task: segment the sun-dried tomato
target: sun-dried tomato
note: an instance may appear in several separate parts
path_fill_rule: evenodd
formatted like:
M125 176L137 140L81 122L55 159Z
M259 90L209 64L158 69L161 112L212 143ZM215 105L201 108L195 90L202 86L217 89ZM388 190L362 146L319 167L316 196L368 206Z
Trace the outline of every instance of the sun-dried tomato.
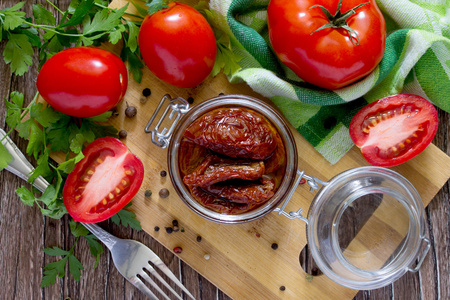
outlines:
M231 157L248 158L258 160L264 160L272 154L276 147L276 141L275 137L278 133L271 123L264 117L256 112L241 108L222 108L211 111L202 116L191 124L186 130L184 136L195 143L218 153Z
M212 211L228 214L240 214L252 210L266 202L273 197L283 177L286 163L286 151L282 140L275 128L265 117L251 110L240 108L226 108L214 110L204 115L189 126L180 145L179 154L180 171L184 182L189 189L195 200Z
M205 187L209 186L218 182L234 179L250 180L250 181L259 179L265 172L264 162L260 161L238 161L219 157L214 155L211 155L206 157L202 163L190 174L185 176L183 180L186 185Z

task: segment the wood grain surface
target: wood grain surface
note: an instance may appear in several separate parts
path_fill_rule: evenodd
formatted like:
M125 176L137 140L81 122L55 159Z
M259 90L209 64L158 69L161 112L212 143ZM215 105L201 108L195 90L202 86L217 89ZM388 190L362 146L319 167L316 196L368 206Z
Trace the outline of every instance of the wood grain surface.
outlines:
M72 299L139 299L144 297L117 272L106 249L96 270L92 269L94 262L86 243L79 243L75 249L75 254L85 265L80 282L76 282L70 277L58 280L55 285L45 289L40 288L42 267L54 258L43 255L42 248L56 245L68 249L75 242L68 226L68 217L58 221L42 217L38 209L24 206L13 191L24 183L7 172L0 172L1 195L0 210L0 266L3 271L0 278L6 283L0 294L1 299L64 299L68 297ZM395 283L384 288L371 291L361 291L356 294L355 299L449 299L449 209L449 181L434 197L426 209L432 247L419 273L408 273ZM109 222L103 222L102 227L120 237L137 239L148 245L161 257L182 280L197 299L228 299L228 297L148 234L119 227ZM2 62L0 71L2 84L0 96L3 100L11 91L17 90L24 93L28 103L36 93L35 81L38 72L36 66L32 66L30 72L22 77L10 76L9 67ZM448 137L449 121L449 114L440 111L440 126L433 144L449 155ZM256 299L254 294L241 294L233 284L238 281L244 284L252 279L235 273L235 278L230 278L228 282L216 282L217 285L223 286L237 299ZM422 159L409 167L411 172L419 169L423 170L423 183L417 189L427 191L428 178L435 175L427 163L427 159ZM287 281L277 282L274 276L274 286L286 285L286 291L276 291L278 296L288 299L300 298L299 294L292 291ZM167 92L185 97L194 96L195 101L201 93L196 89L185 91L174 89ZM159 93L157 88L158 82L149 80L142 83L153 90L151 101L160 101L155 95ZM6 128L5 121L5 107L2 100L0 107L0 120L2 128ZM13 132L12 138L23 151L27 144ZM166 246L172 243L172 236L157 236ZM17 1L0 1L0 9L12 6ZM29 1L26 5L27 12L31 12L31 4L40 2L49 7L45 1ZM244 84L231 87L252 93ZM53 1L64 9L70 1ZM329 165L324 161L319 167L319 175ZM159 170L164 168L164 162L159 167L155 167L153 175L159 175ZM206 222L204 230L194 233L209 235ZM202 248L208 248L208 238L202 240ZM312 262L308 254L300 256L302 260ZM449 166L444 164L441 173L447 173ZM214 91L215 80L209 79L209 83ZM361 158L355 154L351 159L359 162ZM133 124L122 124L117 126L127 126L129 131ZM0 51L3 51L5 44L1 43ZM195 247L198 242L194 241L190 246ZM190 232L192 241L196 236ZM278 251L282 253L282 242ZM179 219L185 223L188 219ZM273 286L267 288L273 292ZM428 151L433 156L434 150ZM153 228L147 227L147 232ZM214 283L216 278L210 278Z

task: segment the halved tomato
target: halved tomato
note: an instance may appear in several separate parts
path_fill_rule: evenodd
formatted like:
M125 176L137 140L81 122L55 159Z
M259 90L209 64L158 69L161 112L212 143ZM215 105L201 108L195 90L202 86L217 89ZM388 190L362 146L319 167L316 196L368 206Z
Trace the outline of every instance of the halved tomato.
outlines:
M87 146L82 153L86 156L75 167L66 180L63 192L63 201L69 213L75 221L89 223L93 223L100 222L109 218L123 208L136 195L143 181L144 168L141 160L129 151L125 144L115 138L109 137L105 137L96 140Z
M353 118L349 128L351 137L354 143L360 148L363 155L368 162L373 165L386 167L395 166L405 162L419 154L430 144L436 133L438 125L438 115L436 110L432 103L420 96L408 94L400 94L381 99L366 106L359 111Z

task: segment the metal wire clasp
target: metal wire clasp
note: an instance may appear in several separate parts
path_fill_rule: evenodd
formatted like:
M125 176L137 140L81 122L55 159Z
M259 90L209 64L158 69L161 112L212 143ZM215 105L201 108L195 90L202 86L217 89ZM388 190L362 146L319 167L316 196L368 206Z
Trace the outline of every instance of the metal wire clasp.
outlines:
M283 204L280 208L275 208L274 211L277 211L279 215L282 215L290 219L299 219L303 221L308 225L308 219L302 215L303 209L301 208L296 212L291 211L289 213L284 210L291 198L295 190L295 187L297 187L302 179L304 178L310 187L310 192L320 188L319 184L325 186L329 183L319 179L305 174L305 172L297 170L297 174L298 176L294 184L294 188L290 191L285 200Z
M166 148L169 144L170 139L175 128L177 124L181 118L189 109L189 103L183 98L179 97L172 99L170 94L164 95L155 111L145 127L145 133L151 133L151 138L153 143L162 148ZM152 124L161 110L166 101L168 101L167 106L164 111L153 130L149 130ZM168 130L165 126L161 131L159 128L166 117L168 113L169 114L168 118L173 120Z

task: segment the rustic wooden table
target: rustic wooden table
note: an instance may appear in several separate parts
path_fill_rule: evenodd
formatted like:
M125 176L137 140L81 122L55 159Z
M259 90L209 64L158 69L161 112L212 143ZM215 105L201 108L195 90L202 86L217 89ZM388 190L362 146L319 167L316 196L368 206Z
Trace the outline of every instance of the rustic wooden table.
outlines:
M70 233L68 216L58 220L43 217L36 206L30 207L22 204L14 191L25 183L7 171L0 172L0 271L0 281L4 283L0 293L0 299L144 299L143 295L124 279L116 269L106 248L100 259L98 267L93 270L94 261L85 242L77 243L74 253L86 266L82 273L81 279L78 283L70 276L58 279L54 285L46 288L41 288L40 284L43 273L43 266L53 259L43 253L42 248L56 246L69 250L75 239ZM426 208L428 223L432 246L430 251L418 273L408 273L395 283L381 289L370 291L360 291L354 299L450 299L449 275L450 271L450 220L449 181ZM226 295L147 234L117 226L110 222L105 222L100 225L116 236L139 240L154 250L181 280L197 299L230 299ZM30 67L30 72L21 77L11 76L9 68L1 59L0 64L0 98L4 99L13 91L23 92L28 103L36 93L35 81L38 72L36 63ZM440 125L433 143L450 156L449 130L450 126L449 114L439 110ZM7 130L5 123L5 104L0 100L0 127ZM18 145L21 150L25 152L26 142L13 133L11 137ZM29 16L32 3L41 3L48 7L48 3L43 0L27 1L25 8ZM17 0L0 0L0 9L13 6ZM57 0L52 2L65 10L71 0ZM0 53L6 48L3 41L0 45ZM247 299L253 299L250 294Z

